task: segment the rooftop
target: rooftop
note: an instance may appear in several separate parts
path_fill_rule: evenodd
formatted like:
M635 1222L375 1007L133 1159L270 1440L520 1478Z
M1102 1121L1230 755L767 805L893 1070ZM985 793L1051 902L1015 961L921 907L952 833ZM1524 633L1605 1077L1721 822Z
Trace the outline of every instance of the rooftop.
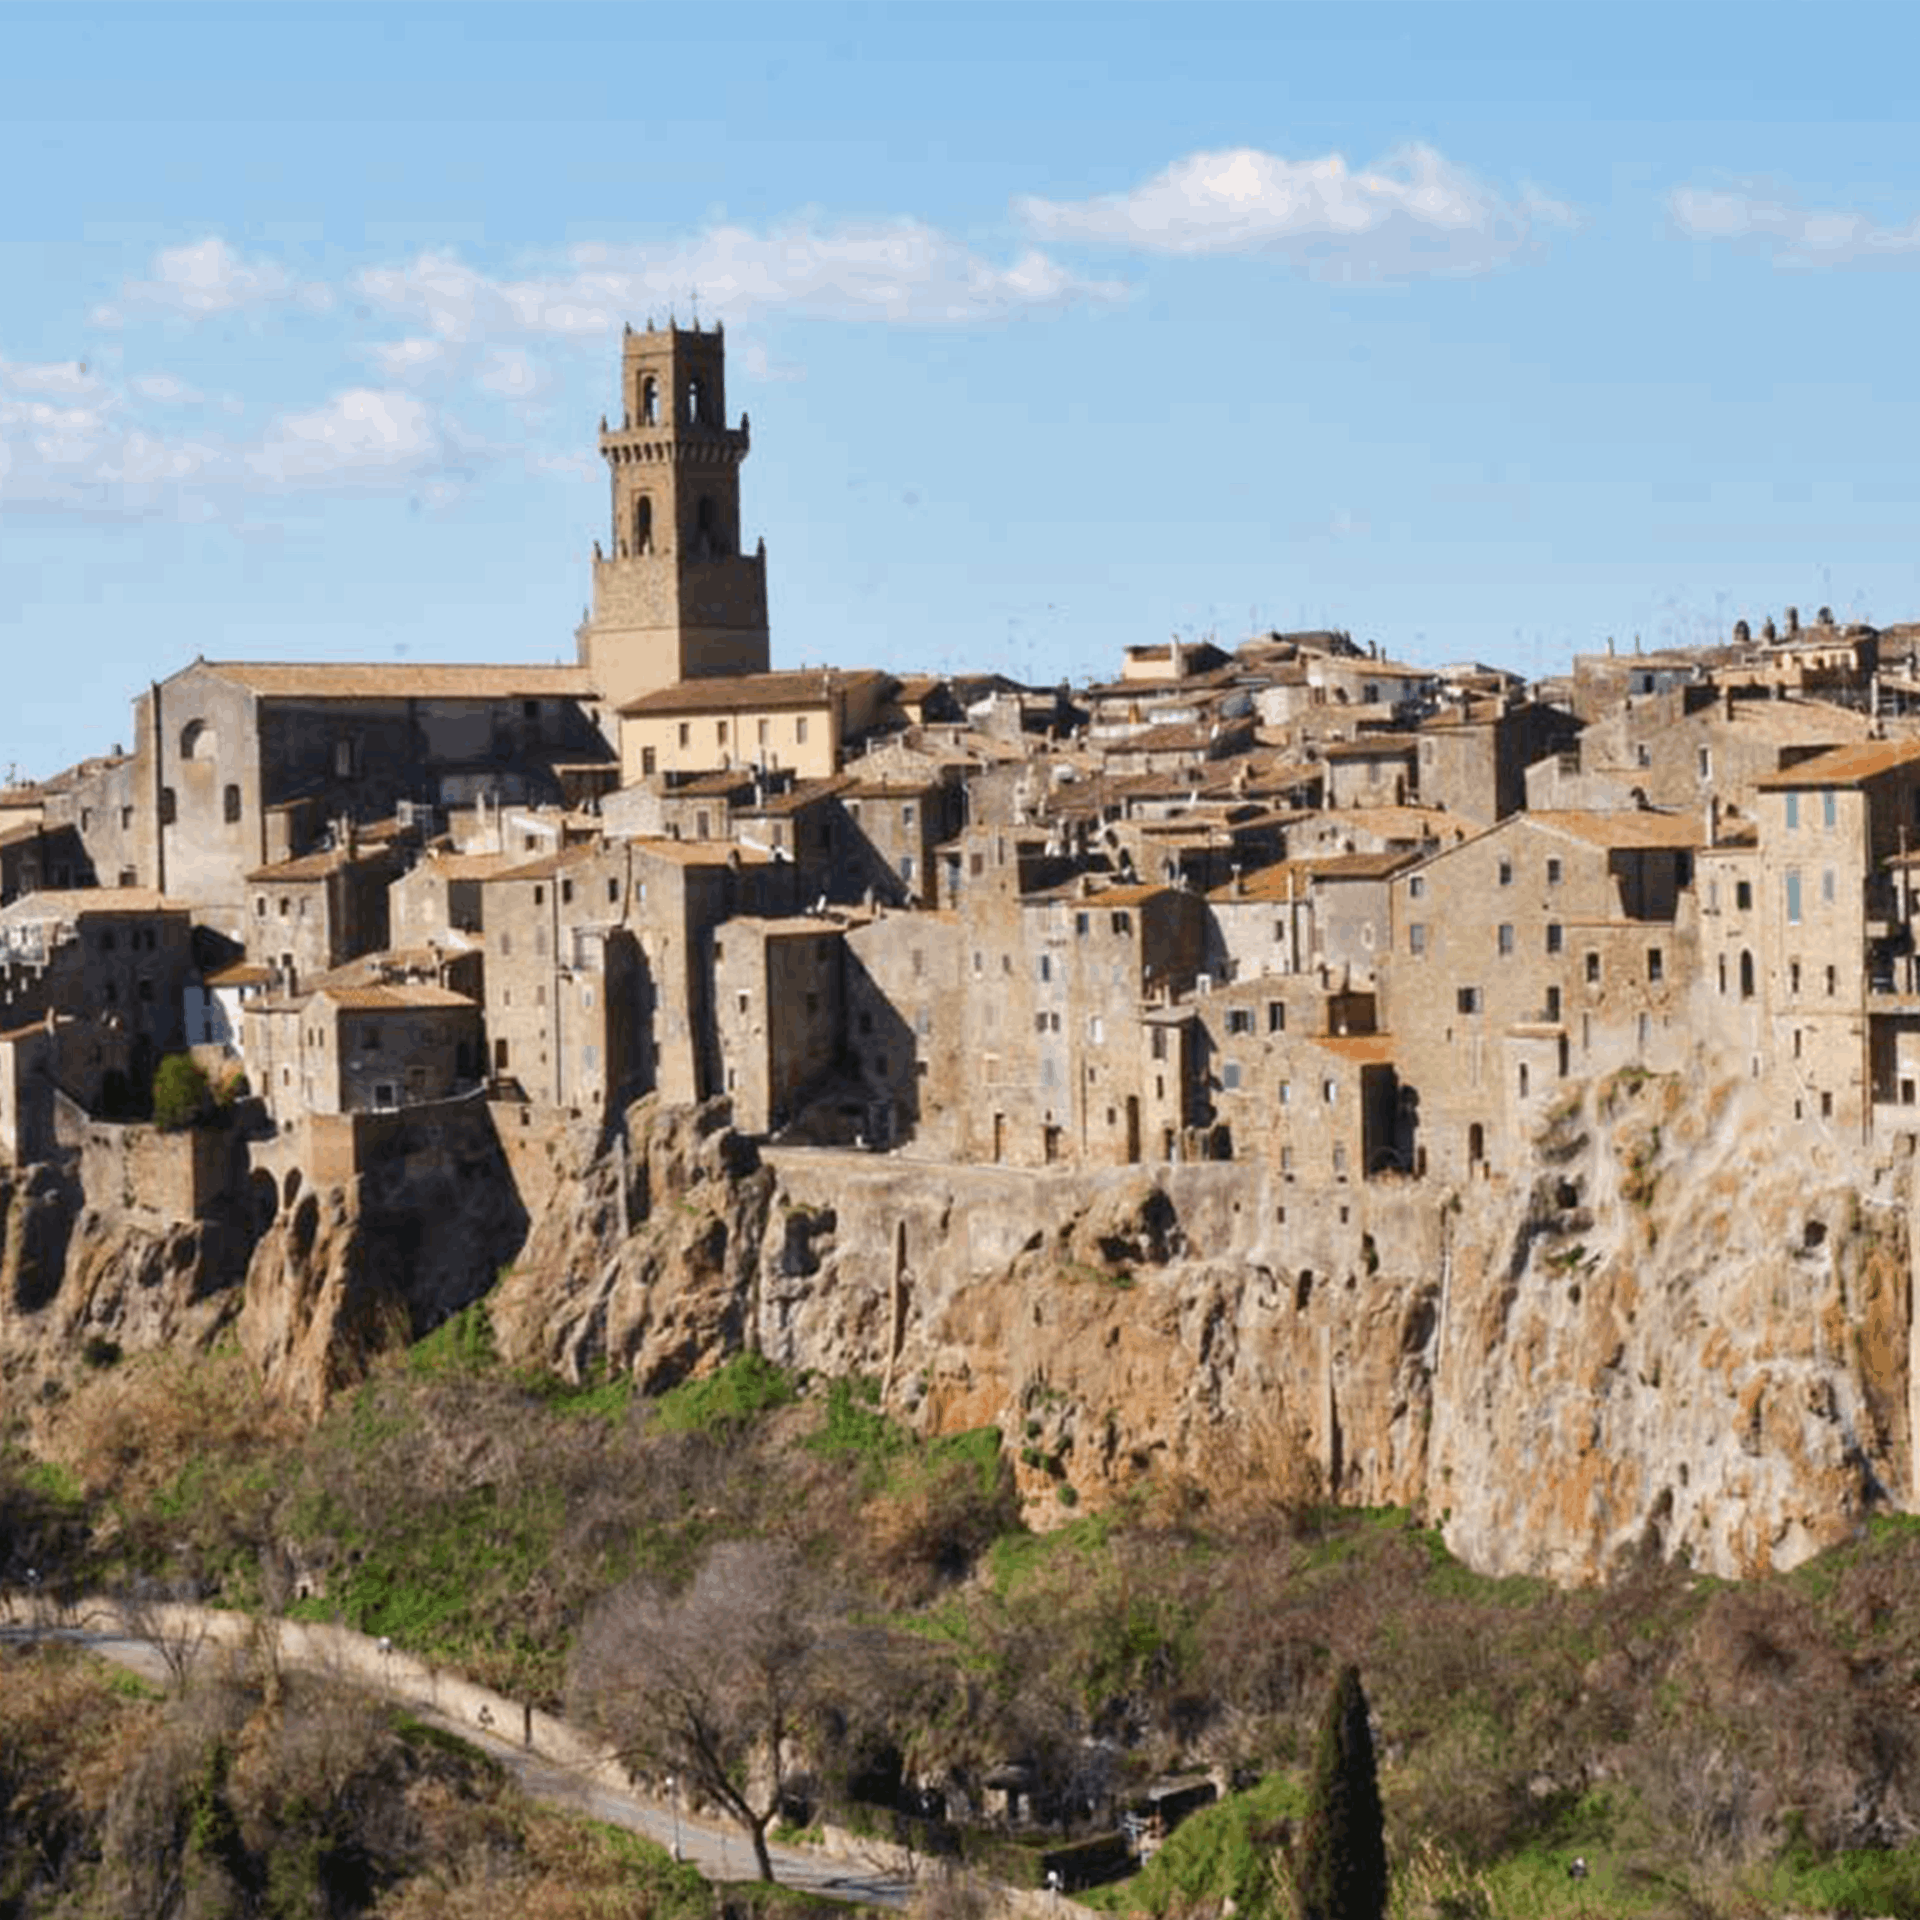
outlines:
M808 668L749 675L716 676L685 681L652 691L624 704L619 711L626 716L671 715L827 706L834 698L854 691L867 692L892 684L892 677L874 669Z
M584 667L555 665L245 662L200 660L194 666L241 685L261 696L330 699L474 698L487 699L550 697L581 699L592 695L590 676Z
M1839 747L1814 756L1755 783L1761 790L1774 791L1812 787L1837 787L1856 786L1920 759L1920 740L1866 742Z

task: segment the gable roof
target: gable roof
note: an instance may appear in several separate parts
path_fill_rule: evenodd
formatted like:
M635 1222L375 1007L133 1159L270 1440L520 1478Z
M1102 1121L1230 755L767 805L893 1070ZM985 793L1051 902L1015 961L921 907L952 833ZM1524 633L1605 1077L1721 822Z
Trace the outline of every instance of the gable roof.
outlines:
M836 696L893 685L892 676L873 669L812 668L743 675L714 676L684 681L649 692L623 704L618 711L624 716L674 715L778 709L827 707Z
M201 661L195 665L263 696L314 699L350 699L591 697L590 672L581 666L411 663L322 663Z
M1760 790L1775 791L1798 788L1856 786L1920 759L1920 740L1895 741L1891 740L1852 744L1821 753L1759 780L1756 784Z

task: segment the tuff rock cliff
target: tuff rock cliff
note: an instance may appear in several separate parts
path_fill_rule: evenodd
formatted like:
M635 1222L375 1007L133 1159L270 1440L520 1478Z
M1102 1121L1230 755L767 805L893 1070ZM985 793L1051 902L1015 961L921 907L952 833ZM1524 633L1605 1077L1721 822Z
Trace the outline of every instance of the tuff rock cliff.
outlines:
M1777 1127L1746 1085L1620 1074L1545 1117L1527 1176L1460 1189L1388 1180L1312 1197L1261 1167L1203 1164L1085 1173L935 1165L903 1157L756 1148L730 1131L720 1103L695 1111L638 1102L609 1142L566 1142L548 1200L529 1223L486 1154L297 1197L236 1254L235 1233L137 1229L36 1172L0 1184L0 1363L16 1378L37 1346L102 1334L128 1346L206 1336L230 1318L280 1396L315 1408L384 1345L418 1332L485 1288L505 1357L578 1375L606 1365L658 1390L749 1345L790 1368L875 1376L896 1415L942 1431L992 1422L1005 1432L1036 1519L1108 1497L1150 1469L1214 1495L1247 1483L1420 1508L1476 1567L1591 1581L1638 1554L1681 1555L1728 1575L1792 1563L1850 1533L1870 1505L1913 1502L1912 1161L1870 1165L1864 1149L1807 1126Z

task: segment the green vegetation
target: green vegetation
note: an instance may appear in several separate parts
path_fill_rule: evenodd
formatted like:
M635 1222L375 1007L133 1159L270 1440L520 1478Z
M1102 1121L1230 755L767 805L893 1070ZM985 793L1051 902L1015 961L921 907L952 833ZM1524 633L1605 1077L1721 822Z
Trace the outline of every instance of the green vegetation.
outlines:
M984 1779L1012 1763L1030 1780L1021 1811L1042 1824L993 1870L1008 1875L1073 1843L1076 1872L1092 1872L1118 1813L1155 1778L1207 1767L1247 1788L1174 1832L1149 1868L1110 1893L1118 1910L1178 1916L1231 1896L1244 1920L1286 1920L1320 1712L1338 1672L1359 1665L1374 1709L1395 1914L1428 1916L1913 1911L1914 1856L1876 1810L1920 1803L1920 1763L1907 1704L1920 1669L1920 1517L1878 1517L1854 1541L1785 1576L1733 1586L1672 1566L1625 1566L1609 1588L1563 1593L1536 1579L1476 1576L1414 1515L1315 1506L1256 1479L1226 1492L1149 1474L1097 1514L1065 1513L1053 1491L1022 1526L1005 1442L990 1428L927 1441L896 1417L873 1380L800 1380L749 1354L651 1399L624 1380L519 1377L500 1361L484 1305L467 1309L303 1426L266 1405L238 1352L125 1359L77 1372L65 1398L34 1410L40 1455L0 1454L0 1515L15 1562L72 1591L130 1586L342 1621L546 1707L562 1705L584 1621L638 1575L679 1593L722 1541L779 1540L797 1551L867 1664L830 1741L806 1756L834 1818L890 1781L953 1782L992 1804ZM1020 1446L1061 1464L1098 1429L1098 1413L1041 1393ZM879 1828L915 1812L911 1797L872 1810ZM235 1744L227 1797L251 1779ZM119 1715L157 1704L109 1691ZM296 1884L318 1857L288 1848ZM203 1856L229 1846L214 1820Z
M714 1435L749 1423L761 1415L791 1403L798 1397L796 1385L785 1373L757 1353L742 1352L709 1375L686 1382L661 1396L653 1405L655 1425L663 1433Z
M153 1123L163 1131L177 1131L196 1125L212 1112L212 1095L207 1075L190 1055L178 1053L164 1056L156 1070L152 1088Z
M1343 1666L1329 1697L1314 1758L1309 1809L1294 1864L1294 1893L1300 1920L1383 1920L1387 1905L1388 1879L1384 1827L1366 1699L1356 1666Z

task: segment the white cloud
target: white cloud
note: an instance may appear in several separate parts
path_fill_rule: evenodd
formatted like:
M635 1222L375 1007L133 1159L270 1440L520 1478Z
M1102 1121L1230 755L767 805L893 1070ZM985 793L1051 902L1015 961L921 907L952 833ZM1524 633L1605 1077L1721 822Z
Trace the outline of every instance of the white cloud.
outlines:
M245 458L250 471L271 482L292 486L407 481L438 466L446 451L446 440L430 410L414 396L391 389L350 388L314 410L280 415Z
M686 320L696 297L703 316L728 319L778 309L826 318L918 324L967 324L1076 303L1124 299L1125 286L1079 276L1035 249L998 264L923 222L905 219L820 227L801 223L763 234L739 227L717 227L691 240L657 248L574 247L556 271L519 278L489 278L449 253L425 253L407 266L365 271L355 283L365 297L390 310L421 318L442 339L463 343L478 338L605 337L627 322L676 311Z
M121 290L123 303L167 309L196 319L253 307L291 303L320 311L331 304L331 292L321 284L299 281L280 262L243 256L216 235L197 242L161 251L155 258L149 279L130 282ZM120 312L112 307L95 310L99 324L118 324Z
M1338 153L1297 162L1251 148L1189 155L1127 192L1067 202L1029 196L1016 200L1016 211L1032 230L1050 240L1102 243L1169 255L1256 253L1288 258L1322 279L1367 282L1486 271L1513 256L1546 227L1575 224L1571 209L1530 187L1506 197L1427 145L1413 144L1356 171Z
M21 363L0 359L0 386L18 393L43 394L65 397L94 396L102 391L102 383L86 362Z
M509 400L526 401L537 398L546 391L551 383L546 369L526 352L513 348L497 348L489 350L476 381L483 390Z
M131 391L141 397L165 405L182 405L199 403L205 396L174 376L149 374L134 377L129 383Z
M448 342L436 338L415 336L397 341L373 343L366 351L383 377L390 380L403 380L416 378L438 371L447 365L451 357Z
M1668 207L1678 229L1694 238L1743 244L1768 254L1775 265L1795 269L1905 264L1920 256L1920 215L1897 227L1882 226L1863 213L1841 209L1815 210L1750 191L1680 188L1669 194Z

